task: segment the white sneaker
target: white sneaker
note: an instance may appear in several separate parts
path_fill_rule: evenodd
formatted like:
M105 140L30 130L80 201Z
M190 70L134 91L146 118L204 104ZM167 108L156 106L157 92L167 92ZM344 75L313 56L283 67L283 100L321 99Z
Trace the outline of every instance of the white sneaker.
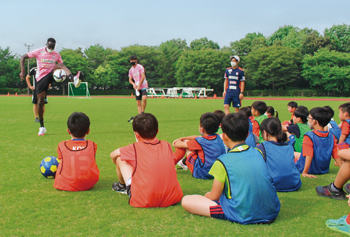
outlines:
M45 127L40 127L39 130L38 136L40 136L45 135L43 134L47 132L47 131Z
M81 71L80 73L80 70L74 78L74 85L77 89L80 85L81 83L81 80L79 78Z
M182 159L176 164L179 166L184 170L188 170L188 169L187 165L184 165L182 161Z

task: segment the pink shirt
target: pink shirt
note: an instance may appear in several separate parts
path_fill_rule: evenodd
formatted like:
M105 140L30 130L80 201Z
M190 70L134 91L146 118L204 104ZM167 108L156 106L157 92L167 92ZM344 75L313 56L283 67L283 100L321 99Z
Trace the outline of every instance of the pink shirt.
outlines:
M36 78L37 82L41 80L41 79L52 71L55 66L56 62L59 63L63 63L62 59L59 53L55 51L51 53L50 53L46 51L46 47L42 47L44 48L36 49L26 54L31 58L35 57L37 60L38 74Z
M134 67L136 68L132 67L131 67L129 71L129 77L132 77L134 80L137 87L142 79L142 73L144 73L144 67L142 65L138 64ZM148 88L148 84L146 78L145 78L141 86L140 85L140 89L147 88Z

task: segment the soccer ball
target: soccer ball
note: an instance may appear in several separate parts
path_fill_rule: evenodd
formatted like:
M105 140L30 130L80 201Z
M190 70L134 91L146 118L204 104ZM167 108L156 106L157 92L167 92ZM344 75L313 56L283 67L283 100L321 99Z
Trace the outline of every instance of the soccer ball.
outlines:
M43 176L47 178L54 179L56 174L57 169L60 162L56 157L52 156L48 156L43 159L40 164L40 171Z
M54 71L53 76L54 80L57 82L63 82L66 78L66 72L62 69L58 69Z

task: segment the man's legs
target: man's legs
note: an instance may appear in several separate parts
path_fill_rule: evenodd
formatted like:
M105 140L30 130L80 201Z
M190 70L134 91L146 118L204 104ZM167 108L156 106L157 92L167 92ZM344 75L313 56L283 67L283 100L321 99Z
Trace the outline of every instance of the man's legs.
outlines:
M143 96L142 97L142 111L140 112L144 112L146 107L147 101L147 95Z
M137 100L137 104L138 114L141 114L142 110L141 104L141 100Z
M38 111L37 104L33 104L33 111L35 118L38 118Z
M239 112L239 108L237 107L234 108L236 113L238 113Z
M46 96L46 92L45 90L43 91L39 94L37 94L37 105L39 120L41 128L42 127L44 127L43 117L44 113L44 101Z
M215 206L218 204L213 201L209 199L204 196L198 195L186 195L188 196L184 196L181 203L183 208L190 213L198 215L210 217L210 208L211 206Z
M229 107L231 106L228 104L224 104L225 115L229 114L230 112Z

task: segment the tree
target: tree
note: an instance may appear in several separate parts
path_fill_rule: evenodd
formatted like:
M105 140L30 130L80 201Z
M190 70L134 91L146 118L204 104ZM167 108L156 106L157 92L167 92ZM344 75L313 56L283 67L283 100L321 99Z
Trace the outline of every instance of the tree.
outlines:
M253 84L256 89L273 89L284 88L289 85L293 85L297 78L301 78L300 77L301 68L300 63L302 59L300 52L296 49L292 49L284 46L269 46L271 47L261 48L256 50L249 53L247 57L245 57L245 72L248 84Z
M231 41L230 46L234 54L241 56L243 56L247 55L253 50L255 50L262 47L266 47L266 40L264 36L260 33L259 32L257 33L249 33L243 38L237 41L232 42Z
M112 50L108 48L107 49L103 48L100 44L95 44L97 45L89 46L91 47L85 49L84 52L87 58L88 66L89 70L91 73L106 61L107 57L113 53L113 50Z
M290 25L281 27L276 31L269 37L266 40L267 45L270 46L277 44L279 44L278 41L282 41L282 39L288 35L291 31L296 31L297 27L294 27Z
M0 79L1 87L6 88L6 87L11 88L18 88L22 89L26 87L26 85L25 80L21 81L19 76L20 70L20 65L19 58L12 54L9 47L2 49L0 46Z
M346 53L338 52L333 50L331 51L326 48L322 48L313 55L306 55L303 60L303 67L302 76L314 87L322 88L327 91L331 91L340 92L349 91L350 85L350 54Z
M334 40L331 40L329 36L324 36L326 37L321 36L316 30L311 30L313 31L308 31L306 36L301 46L301 52L303 55L308 54L312 55L318 50L321 48L328 47L326 48L332 49L336 49L336 48L334 44Z
M180 57L176 65L176 72L175 76L179 86L186 87L204 87L213 89L217 93L221 93L223 89L223 77L225 70L229 65L229 59L230 53L211 49L202 49L204 50L192 51L184 51Z
M205 36L204 38L197 39L192 41L190 44L190 49L193 50L210 49L214 49L219 50L220 48L218 44L218 43L211 41L213 40L208 40Z
M336 47L336 50L340 52L350 52L350 26L345 24L341 25L334 25L329 29L326 28L324 33L325 37L328 36L330 37L330 40L333 40Z

